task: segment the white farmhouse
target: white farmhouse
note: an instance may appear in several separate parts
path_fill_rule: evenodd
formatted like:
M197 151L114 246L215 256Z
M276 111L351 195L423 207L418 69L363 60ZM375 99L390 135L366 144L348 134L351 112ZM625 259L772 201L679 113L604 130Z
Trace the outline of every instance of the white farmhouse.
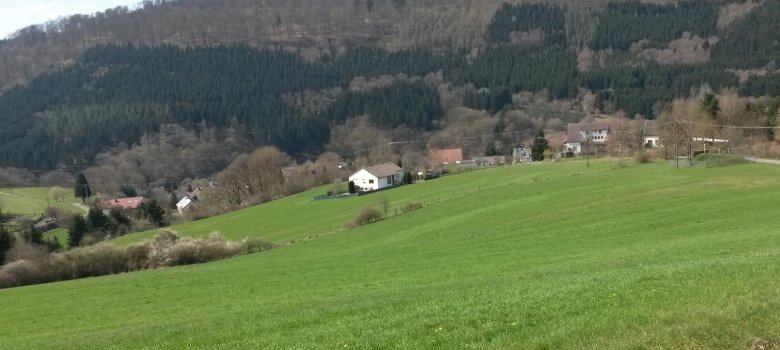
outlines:
M191 209L193 203L192 199L187 196L184 196L176 205L177 209L179 213L179 214L183 214L184 210Z
M199 199L201 192L201 188L199 187L194 190L188 195L183 197L176 205L178 211L181 215L186 211L190 211L194 208L195 202Z
M575 154L579 154L583 152L583 146L588 144L597 145L602 145L606 143L610 128L609 124L605 123L578 123L574 124L568 124L567 128L566 147L566 151ZM585 150L591 152L593 151Z
M661 146L660 141L660 135L658 127L657 122L653 120L646 120L643 124L643 139L645 147L649 148L653 148Z
M365 167L349 177L349 181L354 183L356 188L360 192L372 191L394 186L395 184L403 179L403 170L395 164L390 162Z

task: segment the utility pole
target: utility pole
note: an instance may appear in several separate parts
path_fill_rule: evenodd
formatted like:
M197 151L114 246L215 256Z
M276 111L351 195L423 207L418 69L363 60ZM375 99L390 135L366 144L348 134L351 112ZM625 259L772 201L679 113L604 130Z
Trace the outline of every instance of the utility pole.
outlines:
M673 127L674 133L675 151L675 155L676 170L679 170L679 157L678 148L679 144L678 129L678 125L677 121L674 121Z

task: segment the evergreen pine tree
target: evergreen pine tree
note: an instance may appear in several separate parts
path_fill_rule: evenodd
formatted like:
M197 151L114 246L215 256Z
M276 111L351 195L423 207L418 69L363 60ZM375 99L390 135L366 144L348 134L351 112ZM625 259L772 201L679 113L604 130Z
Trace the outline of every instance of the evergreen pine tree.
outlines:
M5 259L6 253L13 245L14 241L14 237L4 226L0 226L0 265L2 265Z
M87 219L89 228L93 231L105 231L109 229L110 223L109 219L103 212L100 208L95 207L91 207L87 215Z
M153 224L158 227L166 226L165 214L165 210L155 201L151 200L149 201L145 201L139 205L138 210L141 215L149 220Z
M91 197L92 193L91 189L87 180L83 173L79 173L77 177L76 182L74 186L74 196L82 199L82 203L85 203L86 198Z
M549 146L548 141L545 136L543 131L539 131L536 138L535 137L531 149L531 155L533 161L540 161L544 160L544 152Z
M82 239L84 235L88 230L88 226L86 221L80 214L74 217L73 222L69 228L68 240L68 244L70 248L74 248L78 246Z

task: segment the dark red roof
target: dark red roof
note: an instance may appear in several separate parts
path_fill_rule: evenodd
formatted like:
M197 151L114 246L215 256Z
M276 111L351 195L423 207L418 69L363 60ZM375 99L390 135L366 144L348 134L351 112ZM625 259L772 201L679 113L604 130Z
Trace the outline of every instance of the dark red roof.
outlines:
M429 159L431 163L436 165L441 164L454 164L462 162L463 158L462 149L459 148L457 149L431 150L430 153Z
M118 208L127 209L136 209L143 201L145 197L130 197L126 198L120 198L103 200L102 205L104 209Z

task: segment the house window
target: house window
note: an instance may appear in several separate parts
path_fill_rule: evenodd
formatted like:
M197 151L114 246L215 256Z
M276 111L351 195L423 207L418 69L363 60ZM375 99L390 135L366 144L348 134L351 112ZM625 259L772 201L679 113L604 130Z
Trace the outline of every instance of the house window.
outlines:
M387 177L387 185L392 185L393 183L393 177L391 176L389 177Z
M373 179L369 179L369 184L374 184L374 180Z

